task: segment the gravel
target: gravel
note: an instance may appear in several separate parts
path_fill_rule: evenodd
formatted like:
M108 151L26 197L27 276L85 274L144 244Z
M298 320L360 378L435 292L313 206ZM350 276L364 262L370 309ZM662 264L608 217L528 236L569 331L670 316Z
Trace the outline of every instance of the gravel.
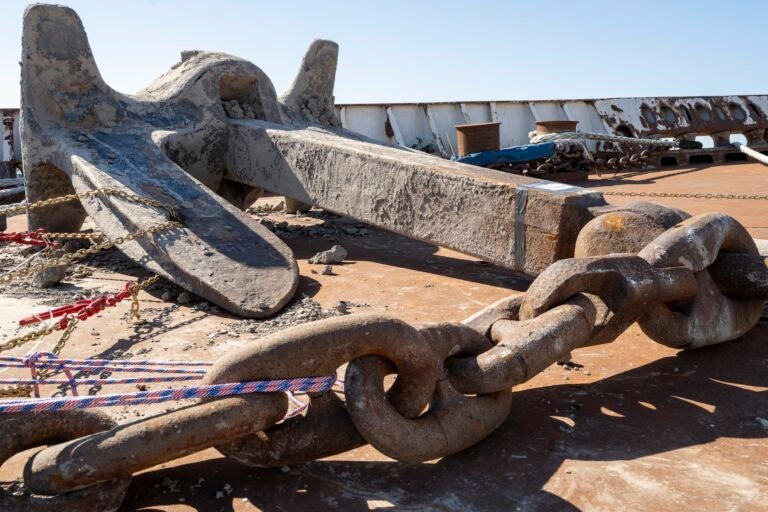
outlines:
M243 320L227 325L229 331L239 334L249 333L261 337L298 325L317 320L343 315L338 309L323 309L320 304L309 297L305 296L291 303L273 318L264 320L254 319Z

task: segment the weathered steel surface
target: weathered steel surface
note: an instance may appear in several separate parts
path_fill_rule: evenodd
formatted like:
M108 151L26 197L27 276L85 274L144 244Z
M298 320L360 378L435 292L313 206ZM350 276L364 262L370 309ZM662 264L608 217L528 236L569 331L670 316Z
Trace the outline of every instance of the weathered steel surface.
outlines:
M445 362L453 354L477 354L488 350L493 346L487 338L466 325L430 324L419 328L421 336L431 348L438 367L438 375L433 399L430 403L428 411L417 418L409 418L399 413L388 400L384 388L384 376L390 371L385 359L377 356L366 356L349 362L345 375L345 392L348 410L356 428L365 439L383 453L397 460L415 463L434 459L453 454L475 444L486 437L503 423L509 413L512 401L511 386L494 393L467 396L456 390L446 374Z
M591 218L588 207L605 204L600 195L577 187L570 187L451 162L418 151L383 144L337 127L339 123L333 111L333 86L336 71L337 45L327 41L315 41L311 45L289 92L282 99L291 122L288 126L266 119L230 118L225 179L285 195L302 203L311 204L376 225L401 234L458 250L514 270L536 275L557 259L572 256L577 230Z
M256 66L237 58L211 53L188 60L133 97L114 91L101 79L82 25L74 11L66 7L35 5L27 9L24 22L22 70L22 141L28 201L37 201L69 193L104 188L118 189L169 204L178 210L185 229L164 232L122 245L121 250L147 268L237 314L252 317L268 316L278 310L291 298L297 283L297 268L291 251L274 235L207 188L219 186L225 168L226 122L220 101L230 95L263 93L262 113L266 119L281 120L281 114L271 82ZM113 239L166 221L164 216L153 208L113 198L99 198L29 213L30 227L61 231L77 231L87 211L101 231Z
M620 253L636 254L655 238L682 221L690 217L685 211L644 201L635 202L622 206L612 206L599 209L599 215L585 225L579 233L576 243L574 256L578 258L592 256L597 256Z

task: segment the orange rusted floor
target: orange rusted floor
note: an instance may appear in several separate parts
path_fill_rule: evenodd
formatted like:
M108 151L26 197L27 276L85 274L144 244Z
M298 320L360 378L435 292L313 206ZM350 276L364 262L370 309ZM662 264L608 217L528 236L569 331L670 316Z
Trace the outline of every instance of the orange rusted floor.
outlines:
M306 465L266 470L243 467L224 458L212 449L137 474L121 510L205 511L408 510L631 510L654 511L693 509L744 511L768 510L768 433L755 419L768 417L768 331L762 323L741 340L684 354L652 342L634 325L613 344L575 350L572 361L584 366L570 371L556 364L517 390L511 416L496 433L467 451L435 462L414 465L398 463L367 447ZM349 260L330 276L315 274L305 259L330 245L329 240L287 239L299 259L302 278L299 290L330 308L340 300L357 304L351 311L387 312L411 322L458 321L486 305L525 288L529 280L454 252L389 234L376 233L368 236L343 236L336 240L349 250ZM125 304L90 321L74 334L66 355L89 356L124 349L148 358L215 359L234 347L251 341L246 336L209 338L207 334L233 321L231 317L178 308L161 321L137 328L120 319L129 307ZM755 163L628 174L621 179L595 178L586 184L604 190L710 193L768 193L768 169ZM736 216L755 236L768 238L768 201L682 200L653 199L695 213L719 211ZM25 314L36 302L0 296L4 325ZM77 286L117 288L121 282L98 272ZM25 456L21 454L3 466L0 476L5 481L18 475ZM158 298L143 294L143 308L168 306ZM124 422L135 412L112 411ZM609 201L619 205L632 199L608 196ZM294 223L311 222L311 218L291 219ZM11 228L20 226L18 217Z

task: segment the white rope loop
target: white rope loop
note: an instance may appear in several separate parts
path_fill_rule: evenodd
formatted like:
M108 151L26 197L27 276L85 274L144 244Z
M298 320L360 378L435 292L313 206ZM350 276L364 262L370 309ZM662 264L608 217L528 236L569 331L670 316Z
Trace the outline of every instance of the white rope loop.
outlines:
M639 138L615 135L603 134L587 132L572 132L574 131L536 135L536 131L529 134L530 143L538 143L564 141L579 141L590 140L631 144L636 144L667 147L671 148L679 146L679 141L675 140L671 141L652 138Z

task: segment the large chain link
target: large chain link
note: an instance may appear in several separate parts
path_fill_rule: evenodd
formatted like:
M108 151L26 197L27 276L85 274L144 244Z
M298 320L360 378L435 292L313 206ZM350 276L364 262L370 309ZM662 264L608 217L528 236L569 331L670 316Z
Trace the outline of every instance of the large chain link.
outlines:
M763 265L764 279L745 294L750 300L733 300L733 290L711 305L713 287L718 290L714 277L707 282L708 267L717 265L719 250L755 255L742 226L725 215L701 215L661 233L649 230L639 255L599 255L561 260L539 276L525 294L497 302L462 323L413 326L384 315L357 315L328 319L294 327L232 351L215 363L205 378L206 384L330 374L346 363L346 403L331 392L311 397L309 413L279 422L288 408L284 395L266 394L208 402L117 427L37 452L26 466L25 483L35 494L66 496L85 487L128 478L134 472L214 445L239 462L262 467L297 463L346 451L367 442L396 460L418 462L448 455L473 445L496 429L510 412L512 387L529 379L580 346L611 341L637 319L650 337L664 343L689 348L736 338L755 324L753 309L766 298L768 273ZM698 335L703 316L724 304L734 307L731 321L718 324L714 336ZM398 374L393 386L385 392L384 377L393 373ZM674 323L671 335L653 324ZM77 445L77 457L71 456L73 443ZM667 222L661 213L657 222ZM696 338L688 344L686 335Z

